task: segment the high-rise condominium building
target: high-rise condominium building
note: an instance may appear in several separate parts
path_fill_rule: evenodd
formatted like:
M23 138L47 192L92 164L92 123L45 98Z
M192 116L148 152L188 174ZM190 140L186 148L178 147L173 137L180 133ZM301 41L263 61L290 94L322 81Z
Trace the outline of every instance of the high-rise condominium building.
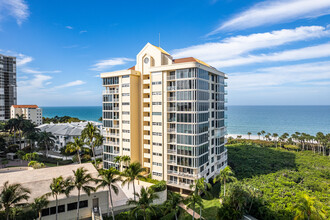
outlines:
M104 168L114 166L120 169L123 165L116 164L113 159L117 156L129 155L132 161L138 161L154 179L165 180L171 189L185 193L190 190L189 186L198 178L205 177L207 180L211 178L227 165L227 151L224 146L226 130L225 123L225 81L227 77L224 73L193 57L178 59L173 59L170 54L160 48L148 43L138 54L136 58L136 65L129 69L101 74L104 88L103 95L103 122L105 130L104 135L106 139L104 146Z
M16 93L17 95L16 74L16 57L6 56L0 54L0 120L10 119L10 110L11 106L16 104L17 102L17 98Z

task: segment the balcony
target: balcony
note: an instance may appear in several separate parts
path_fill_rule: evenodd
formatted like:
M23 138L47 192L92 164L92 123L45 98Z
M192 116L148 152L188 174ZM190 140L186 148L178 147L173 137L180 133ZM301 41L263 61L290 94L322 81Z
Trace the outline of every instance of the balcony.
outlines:
M173 143L171 144L176 144L176 138L172 138L168 140L168 143L170 144Z
M107 135L112 136L118 137L119 135L119 133L110 133Z
M172 149L168 149L168 153L171 154L175 154L176 152L176 150Z
M150 131L150 126L144 126L144 130Z
M149 158L150 160L150 156L151 157L149 153L144 153L144 158Z
M167 89L169 91L175 91L176 89L176 87L174 86L168 86Z
M175 80L175 75L171 75L173 76L167 76L167 80Z
M119 99L113 99L113 102L119 102Z
M147 93L150 94L150 89L143 89L143 93Z
M119 125L113 125L112 128L119 128Z
M170 112L176 112L176 107L168 107L167 111L168 110Z
M174 97L168 97L168 101L175 101L177 99Z
M108 141L104 141L105 146L106 145L119 146L119 142Z
M143 82L143 84L150 84L150 79L144 79Z
M169 122L176 122L176 117L171 117L173 118L169 118L168 121Z
M168 130L167 130L169 133L176 132L176 129L174 128L168 128Z
M106 90L102 91L102 94L106 95L107 94L114 94L119 93L119 92L118 88L117 90Z
M151 163L145 162L144 163L144 167L146 167L150 168L151 167L150 164Z
M150 103L150 98L144 98L143 101L147 103Z
M144 121L150 121L150 116L145 116L144 119Z
M224 84L224 87L227 87L228 85L226 81Z
M167 163L170 164L176 164L176 160L168 160Z
M178 171L172 170L168 170L168 173L171 174L178 174Z

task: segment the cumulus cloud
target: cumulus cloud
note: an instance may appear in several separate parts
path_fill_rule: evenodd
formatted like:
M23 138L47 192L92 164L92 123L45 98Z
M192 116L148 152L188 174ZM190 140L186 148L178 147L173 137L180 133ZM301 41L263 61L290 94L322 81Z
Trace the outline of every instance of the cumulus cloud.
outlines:
M15 19L16 19L17 24L20 25L27 19L30 13L29 10L28 6L24 0L0 0L0 19L3 19L8 17L12 17Z
M118 58L115 58L104 60L99 61L95 64L92 66L91 70L99 71L103 71L109 69L110 69L115 66L122 65L123 65L129 62L134 61L134 59L133 59L122 57Z
M294 20L321 16L325 15L330 14L330 0L322 0L318 1L306 0L269 0L257 4L246 10L238 14L232 18L226 21L213 31L207 35L209 36L215 34L223 30L239 30L244 29L277 23L292 21Z

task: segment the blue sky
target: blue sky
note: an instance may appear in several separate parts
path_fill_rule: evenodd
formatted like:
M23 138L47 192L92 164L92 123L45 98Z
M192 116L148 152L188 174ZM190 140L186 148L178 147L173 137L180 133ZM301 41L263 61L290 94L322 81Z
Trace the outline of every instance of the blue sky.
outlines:
M161 33L161 46L176 58L193 56L207 62L218 69L228 74L228 105L330 105L330 0L313 1L309 0L278 0L266 1L224 0L136 1L124 1L46 0L0 0L0 53L17 56L18 64L18 104L37 104L41 106L80 106L101 105L101 81L98 76L102 72L112 71L132 67L135 63L135 56L147 42L158 45L158 34Z

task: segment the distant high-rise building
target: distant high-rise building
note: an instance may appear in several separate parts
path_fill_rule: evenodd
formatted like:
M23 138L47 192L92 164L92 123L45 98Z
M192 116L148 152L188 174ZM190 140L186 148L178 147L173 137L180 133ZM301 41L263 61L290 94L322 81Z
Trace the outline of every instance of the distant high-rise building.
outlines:
M0 53L0 120L3 120L10 119L11 113L11 106L17 104L17 94L16 73L16 57L1 55Z
M17 118L17 115L22 115L24 119L29 120L37 125L41 125L42 123L42 109L40 108L36 105L12 105L11 108L11 118Z
M190 190L190 185L197 179L204 177L208 180L220 172L227 164L227 151L225 147L225 136L226 132L225 121L225 85L226 74L195 58L191 57L179 59L173 59L170 54L161 48L148 43L137 55L135 66L129 69L101 74L104 88L103 95L103 115L104 135L106 139L104 143L104 168L115 167L120 170L126 163L115 163L115 156L129 155L132 161L138 161L154 179L167 181L167 185L173 190L185 193Z

